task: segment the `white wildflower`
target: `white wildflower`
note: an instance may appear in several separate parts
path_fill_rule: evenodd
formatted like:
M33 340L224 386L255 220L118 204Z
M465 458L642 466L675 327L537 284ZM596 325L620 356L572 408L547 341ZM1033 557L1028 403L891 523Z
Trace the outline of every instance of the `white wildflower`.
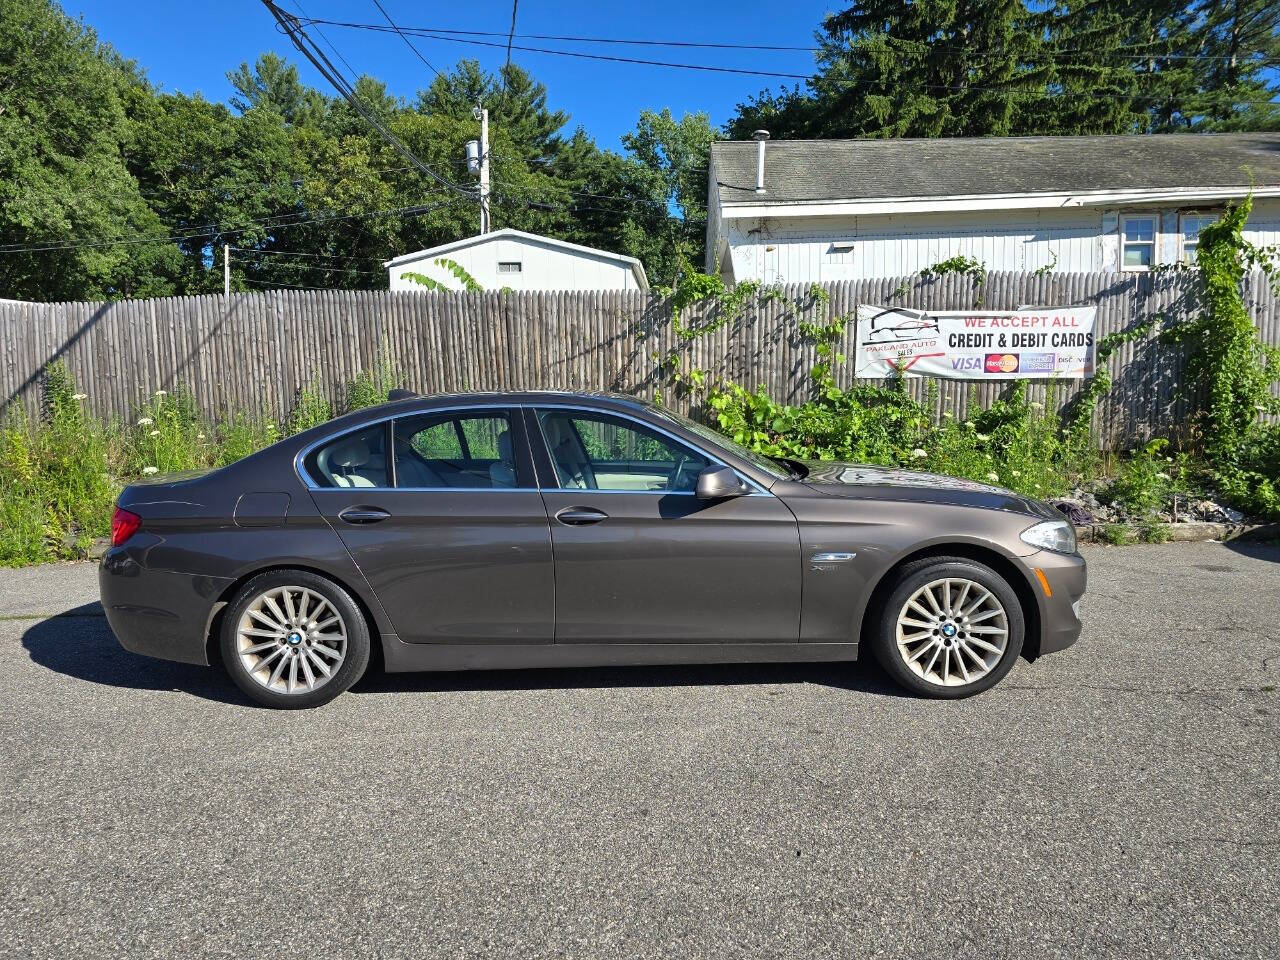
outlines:
M993 482L1000 480L998 474L994 472L989 472L987 475L987 479Z
M1014 470L1012 471L1011 472L1011 476L1015 478L1017 478L1021 476L1021 475L1020 471Z
M1163 472L1159 472L1157 475L1158 478L1162 480L1169 481L1170 477L1167 473Z
M160 435L160 430L151 430L148 435L151 437L156 437Z
M1039 411L1044 409L1044 404L1040 402L1032 402L1029 406L1033 409Z
M946 418L951 418L954 416L952 412L948 411L945 411L943 415Z
M927 452L922 448L916 448L912 450L912 456L918 459L927 457Z
M196 439L199 440L203 440L205 439L205 435L201 432L196 434Z
M143 468L142 473L145 475L149 475L154 474L158 472L158 468L154 466L147 466Z
M974 424L971 420L967 420L963 423L966 429L974 429Z
M989 438L988 434L979 433L975 434L975 439L979 441L987 441Z
M154 395L157 396L163 396L167 395L167 391L163 389L158 389Z
M1041 489L1041 485L1038 483L1033 484L1033 488L1037 490Z
M72 395L72 399L78 401L82 400L87 399L87 394L81 393L77 393Z
M137 423L138 426L149 426L153 424L154 420L148 417L143 417L138 420Z

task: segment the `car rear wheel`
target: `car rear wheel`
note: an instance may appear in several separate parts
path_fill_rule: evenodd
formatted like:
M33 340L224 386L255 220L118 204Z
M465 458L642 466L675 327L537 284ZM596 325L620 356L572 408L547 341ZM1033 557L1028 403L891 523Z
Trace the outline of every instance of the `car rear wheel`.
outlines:
M889 674L904 687L919 695L937 698L963 698L994 687L1011 669L1021 652L1026 624L1018 598L1006 580L989 566L964 558L941 557L922 560L905 566L883 608L873 642L873 652Z
M279 570L260 575L247 582L229 606L223 620L221 646L223 662L233 681L251 698L266 706L289 709L312 707L327 703L349 688L364 674L370 656L369 628L359 607L341 586L316 574L298 570Z

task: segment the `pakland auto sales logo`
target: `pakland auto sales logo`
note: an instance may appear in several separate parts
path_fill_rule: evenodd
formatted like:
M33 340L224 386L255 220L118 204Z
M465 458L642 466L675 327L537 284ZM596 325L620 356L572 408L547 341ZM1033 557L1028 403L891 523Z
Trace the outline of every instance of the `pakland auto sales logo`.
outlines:
M1012 373L1017 371L1019 367L1019 354L986 354L985 359L985 373Z

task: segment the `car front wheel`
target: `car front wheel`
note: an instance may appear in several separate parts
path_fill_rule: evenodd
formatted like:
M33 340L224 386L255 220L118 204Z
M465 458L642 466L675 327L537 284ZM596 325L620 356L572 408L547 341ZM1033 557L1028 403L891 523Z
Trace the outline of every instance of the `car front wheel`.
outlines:
M889 674L904 687L921 696L956 699L969 696L991 688L1011 670L1024 645L1025 621L1018 598L1006 580L989 566L964 558L940 557L921 560L905 566L883 608L873 639L873 652Z
M360 608L341 586L323 577L302 570L278 570L262 574L247 582L230 604L223 619L221 641L222 662L233 681L252 699L266 706L285 709L313 707L327 703L352 686L364 674L370 655L370 633Z

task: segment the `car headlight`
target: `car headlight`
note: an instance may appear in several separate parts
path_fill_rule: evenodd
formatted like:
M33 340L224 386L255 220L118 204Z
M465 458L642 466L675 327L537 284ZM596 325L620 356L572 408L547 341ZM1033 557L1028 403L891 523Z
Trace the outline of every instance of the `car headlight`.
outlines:
M1021 539L1028 544L1039 548L1067 554L1075 553L1077 549L1075 530L1071 523L1065 520L1059 521L1047 521L1033 525L1020 533Z

